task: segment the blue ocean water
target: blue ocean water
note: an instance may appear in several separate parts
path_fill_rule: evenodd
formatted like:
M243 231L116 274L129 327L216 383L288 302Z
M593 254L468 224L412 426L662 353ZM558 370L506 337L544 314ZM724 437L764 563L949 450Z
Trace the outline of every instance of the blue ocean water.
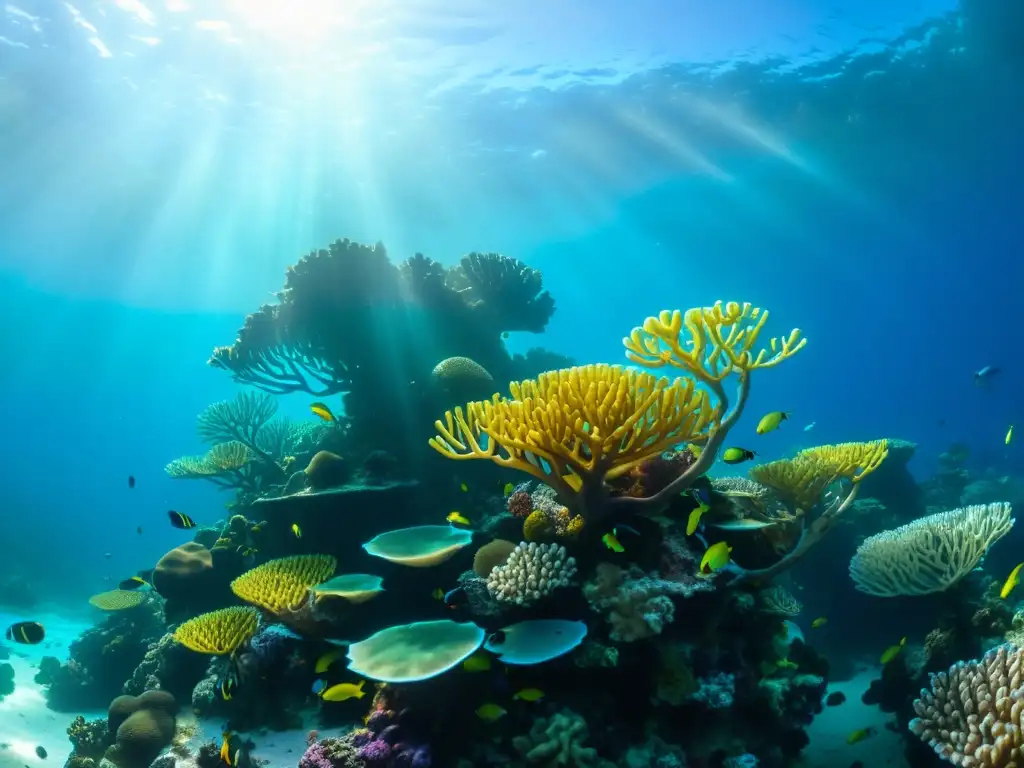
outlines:
M968 444L971 465L1005 474L1022 472L1019 442L1004 443L1008 425L1021 423L1018 300L1024 280L1021 252L1024 13L1014 0L744 3L740 0L516 2L502 7L474 0L250 2L10 0L0 12L0 402L4 403L0 540L9 542L0 577L29 578L38 594L71 610L89 595L153 562L181 539L162 517L171 507L216 520L228 497L204 483L171 480L163 467L179 455L202 452L194 419L209 403L234 396L239 386L205 362L214 346L232 342L245 316L273 298L290 263L339 237L385 244L395 260L420 252L449 265L471 250L503 252L541 270L558 308L544 335L512 334L508 347L520 353L537 343L582 362L623 362L621 337L656 311L738 299L771 309L773 329L801 328L810 341L805 352L756 380L747 421L776 408L793 413L787 426L761 440L758 453L773 459L810 444L896 436L919 444L911 470L926 478L952 442ZM308 396L281 397L282 412L305 417ZM976 387L972 373L989 364L1002 368L990 387Z

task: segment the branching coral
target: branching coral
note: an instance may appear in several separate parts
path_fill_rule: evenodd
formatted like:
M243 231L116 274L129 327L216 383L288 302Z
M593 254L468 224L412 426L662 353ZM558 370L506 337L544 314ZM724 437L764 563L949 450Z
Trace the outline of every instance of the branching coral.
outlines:
M1021 764L1023 739L1021 717L1024 706L1021 701L1022 680L1022 651L1008 646L1000 646L986 654L980 661L954 664L948 672L931 675L931 690L922 690L921 695L912 705L917 716L909 725L911 731L935 750L938 756L957 766L996 768L1009 768Z
M838 519L856 500L861 481L879 467L887 456L888 449L886 440L873 441L825 446L804 450L791 460L765 465L752 471L756 480L772 488L780 498L791 506L792 525L799 526L799 536L794 546L779 560L768 567L756 570L740 570L742 578L766 580L788 569L827 534ZM825 489L833 484L845 482L849 487L844 496L839 493L811 520L811 506L820 504Z
M615 507L659 504L693 482L711 466L728 430L740 418L749 390L750 371L775 365L799 351L805 343L795 329L785 340L771 339L769 350L755 348L768 314L750 305L718 302L713 307L692 309L684 313L667 311L649 319L624 340L629 360L648 367L672 366L688 375L673 381L636 370L601 364L548 372L535 379L510 384L511 399L495 396L491 401L473 402L449 412L434 424L438 434L429 442L439 453L451 459L484 459L531 474L556 489L561 499L587 518L602 516ZM647 497L610 497L607 483L664 451L688 441L704 445L701 456L668 485ZM732 373L739 379L738 399L732 411L721 382Z
M522 542L508 556L504 564L494 567L486 577L489 592L499 601L525 605L547 596L557 588L567 586L576 574L576 564L574 559L568 556L564 547L554 544L542 544Z
M860 591L883 597L926 594L943 591L953 586L974 569L991 546L1010 531L1014 523L1009 503L998 503L972 506L927 516L895 529L879 533L864 540L850 562L849 569L851 577Z

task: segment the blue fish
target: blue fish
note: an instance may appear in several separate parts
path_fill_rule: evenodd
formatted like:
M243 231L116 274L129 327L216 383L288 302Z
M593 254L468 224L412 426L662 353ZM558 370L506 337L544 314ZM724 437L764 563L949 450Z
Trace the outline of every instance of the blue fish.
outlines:
M326 682L322 679L318 679L313 682L312 688L312 692L317 695L318 695L323 691L326 686Z
M458 587L449 591L445 594L443 599L446 606L451 609L456 609L465 605L468 603L468 595L466 591L463 587Z

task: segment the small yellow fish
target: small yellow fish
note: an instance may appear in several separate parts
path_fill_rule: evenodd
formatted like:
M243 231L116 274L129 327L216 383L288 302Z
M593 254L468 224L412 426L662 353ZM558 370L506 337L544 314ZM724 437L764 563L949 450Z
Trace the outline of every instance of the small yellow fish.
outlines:
M503 493L505 497L509 496L513 493L515 486L510 482L505 484L503 488Z
M828 621L827 617L820 617L813 620L810 626L815 629L820 628L826 625Z
M544 692L536 688L526 688L517 692L513 697L514 700L520 700L528 702L536 702L545 697Z
M348 700L352 698L361 699L366 695L363 689L366 680L360 680L358 684L348 683L343 683L337 684L327 689L321 694L321 698L326 701L338 702Z
M714 544L705 551L700 564L700 573L709 574L722 568L729 562L729 554L733 548L729 546L725 541L721 541Z
M436 588L432 591L431 596L436 600L444 600L445 591L439 588Z
M338 648L330 651L318 658L315 665L315 673L321 674L327 671L334 662L346 654L345 649Z
M315 402L310 405L311 412L326 422L335 422L336 419L332 411L328 405L322 402Z
M499 705L492 703L486 703L477 708L475 712L478 717L486 722L491 723L495 722L507 714L507 711Z
M490 654L484 653L475 653L463 662L463 667L464 671L472 673L489 671L492 667L492 663Z
M757 426L756 430L757 434L762 435L773 431L779 427L782 421L788 418L790 414L780 411L769 413L762 417Z
M691 443L687 445L687 450L696 458L700 457L703 450L703 448L699 445Z
M874 734L874 730L871 728L862 728L852 732L846 737L846 742L849 746L857 743L867 737Z
M230 745L230 739L231 735L230 732L222 732L222 745L220 751L220 758L226 765L231 766L232 764Z
M446 520L451 523L467 526L471 525L470 520L457 511L452 511L446 516Z
M296 523L292 523L291 529L294 535L298 539L302 539L302 532L300 526Z
M463 492L468 492L469 488L467 484L465 482L461 482L463 483L460 483L460 490Z
M1012 424L1006 434L1005 441L1005 445L1010 445L1013 435L1013 428Z
M908 637L904 637L900 640L899 644L891 646L885 650L881 656L880 661L881 665L886 665L895 659L899 655L906 643Z
M607 548L617 553L621 553L625 551L625 549L613 532L608 532L602 536L602 541Z
M686 533L689 536L695 533L699 525L701 517L709 508L707 505L701 504L693 510L692 510L688 518Z
M722 459L725 463L732 464L738 464L753 459L756 455L754 452L740 447L731 447L724 450L722 454Z
M1002 599L1006 599L1020 582L1019 575L1024 563L1020 563L1012 570L1005 582L1000 591L1000 596Z

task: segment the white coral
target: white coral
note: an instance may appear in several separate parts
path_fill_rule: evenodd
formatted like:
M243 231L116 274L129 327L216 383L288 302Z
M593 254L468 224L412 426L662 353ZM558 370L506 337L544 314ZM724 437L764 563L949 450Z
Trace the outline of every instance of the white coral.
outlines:
M577 572L575 559L568 556L564 547L554 543L521 542L510 554L505 564L494 568L487 578L487 586L490 593L496 600L524 605L548 595L555 589L568 585Z
M973 570L991 546L1008 532L1014 524L1009 503L1000 503L972 506L927 516L895 529L879 533L864 540L850 562L849 572L858 590L876 596L922 595L946 590Z

